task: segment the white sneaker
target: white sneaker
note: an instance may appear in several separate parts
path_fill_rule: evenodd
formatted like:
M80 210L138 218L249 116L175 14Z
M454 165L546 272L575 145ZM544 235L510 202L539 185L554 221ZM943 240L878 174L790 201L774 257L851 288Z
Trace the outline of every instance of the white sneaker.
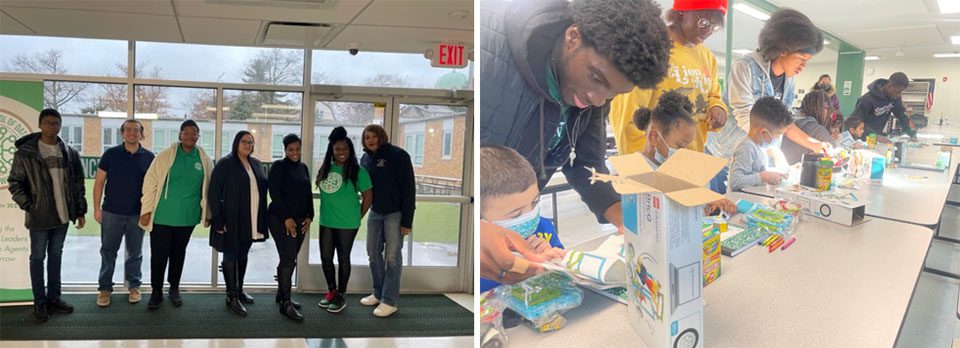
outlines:
M363 305L370 306L374 306L380 304L380 300L376 298L376 296L372 294L370 295L365 297L360 300L360 303Z
M397 307L391 306L384 303L380 303L373 312L374 315L378 317L387 317L393 314L397 311Z

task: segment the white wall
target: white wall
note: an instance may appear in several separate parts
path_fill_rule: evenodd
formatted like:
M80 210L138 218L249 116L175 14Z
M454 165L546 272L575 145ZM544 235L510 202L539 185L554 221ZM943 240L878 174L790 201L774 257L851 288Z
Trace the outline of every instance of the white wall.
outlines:
M863 90L866 91L866 86L878 78L887 78L894 72L901 71L911 78L936 78L935 87L934 102L931 112L927 114L930 123L934 124L938 122L941 116L948 118L955 123L960 122L960 58L926 58L922 59L888 60L867 61L865 66ZM871 75L866 74L871 67L875 72ZM949 79L945 82L941 79L945 76Z

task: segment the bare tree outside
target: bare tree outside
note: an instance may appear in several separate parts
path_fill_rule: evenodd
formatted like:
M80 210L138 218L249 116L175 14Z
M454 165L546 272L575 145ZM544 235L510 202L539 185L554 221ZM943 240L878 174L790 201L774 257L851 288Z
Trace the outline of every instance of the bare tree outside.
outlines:
M80 110L85 114L95 114L100 111L122 111L127 109L127 94L126 85L118 84L100 84L95 90L84 97L87 106ZM139 85L135 89L134 110L139 114L149 113L156 114L161 118L168 116L169 102L167 87ZM135 69L135 76L153 79L162 78L162 68L155 66L147 69L148 62L144 62L137 65ZM127 68L125 64L116 64L116 70L126 74Z
M26 73L61 75L69 74L65 61L63 51L58 49L50 49L45 51L31 54L18 54L14 57L5 63L5 70L10 71ZM48 81L44 86L44 106L51 107L59 110L66 104L79 97L90 84L55 81Z

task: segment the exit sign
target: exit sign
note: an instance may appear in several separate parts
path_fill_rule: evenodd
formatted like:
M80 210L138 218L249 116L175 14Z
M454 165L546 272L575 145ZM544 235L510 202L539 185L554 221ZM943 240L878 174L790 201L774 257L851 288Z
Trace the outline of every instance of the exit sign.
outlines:
M431 66L435 67L454 68L464 68L467 64L467 51L464 45L455 43L441 43L437 45L431 60Z

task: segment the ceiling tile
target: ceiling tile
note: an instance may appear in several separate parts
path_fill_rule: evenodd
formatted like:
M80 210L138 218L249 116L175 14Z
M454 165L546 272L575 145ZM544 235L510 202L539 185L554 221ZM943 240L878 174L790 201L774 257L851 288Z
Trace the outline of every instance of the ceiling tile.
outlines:
M167 16L136 14L124 14L90 11L25 8L3 8L8 13L36 31L39 35L84 38L119 39L135 39L148 41L181 42L181 37L175 18L171 16ZM70 19L68 20L50 20L55 18Z

